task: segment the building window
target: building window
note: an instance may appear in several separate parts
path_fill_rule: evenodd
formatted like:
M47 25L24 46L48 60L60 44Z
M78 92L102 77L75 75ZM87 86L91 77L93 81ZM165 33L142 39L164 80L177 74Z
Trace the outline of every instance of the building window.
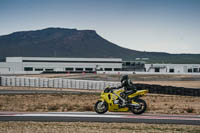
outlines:
M96 69L96 71L103 71L103 68L98 68L100 69Z
M83 71L83 68L76 68L76 71Z
M85 68L86 71L93 71L93 68Z
M112 68L106 68L103 70L108 71L112 71Z
M65 68L65 71L73 71L75 69L71 68Z
M33 67L24 67L24 71L33 71Z
M43 71L43 68L35 68L35 71Z
M192 68L188 69L188 73L192 73L192 69L190 69Z
M121 68L114 68L114 71L121 71Z
M53 72L55 70L48 68L44 70L48 72Z
M193 72L199 72L198 69L199 68L193 68Z
M174 73L174 69L172 68L170 69L169 70L170 73Z
M131 66L135 66L136 64L137 63L133 62L132 61ZM139 65L140 65L140 64L139 63Z
M130 62L125 62L127 63L124 65L129 66L132 64Z
M160 68L155 68L155 72L160 72Z

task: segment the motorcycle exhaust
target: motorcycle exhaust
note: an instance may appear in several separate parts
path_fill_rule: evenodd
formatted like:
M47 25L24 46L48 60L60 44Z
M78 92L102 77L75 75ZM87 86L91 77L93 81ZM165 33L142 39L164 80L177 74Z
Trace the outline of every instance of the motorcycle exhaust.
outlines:
M140 104L128 104L128 106L133 106L135 108L140 108Z

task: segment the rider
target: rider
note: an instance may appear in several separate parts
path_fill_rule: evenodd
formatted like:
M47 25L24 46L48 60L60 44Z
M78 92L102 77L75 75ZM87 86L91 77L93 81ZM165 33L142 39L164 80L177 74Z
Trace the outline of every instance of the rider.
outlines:
M118 87L118 89L124 87L125 99L126 102L128 102L128 96L136 92L137 90L135 86L131 81L128 76L129 75L124 75L123 77L122 75L121 82L121 86Z

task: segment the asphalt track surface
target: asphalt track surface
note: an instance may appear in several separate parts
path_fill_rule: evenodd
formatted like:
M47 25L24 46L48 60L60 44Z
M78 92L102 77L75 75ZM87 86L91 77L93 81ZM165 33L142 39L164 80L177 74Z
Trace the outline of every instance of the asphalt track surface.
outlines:
M30 112L26 113L22 112L0 112L0 121L26 121L47 122L101 122L114 123L112 122L119 123L141 123L162 124L175 124L196 125L200 125L200 116L196 115L157 115L147 114L139 115L135 115L131 113L110 113L110 112L103 114L97 114L94 112L45 112L41 113L35 112L37 113Z
M45 112L41 113L35 112L34 113L30 112L0 112L0 121L27 121L48 122L103 122L130 123L141 123L162 124L177 124L196 125L200 125L200 115L167 115L169 114L163 115L155 115L149 114L135 115L131 113L109 113L109 112L102 115L98 114L94 112ZM100 94L97 92L89 92L69 91L47 90L0 90L0 95L6 95L27 94L54 94L58 93L67 94Z

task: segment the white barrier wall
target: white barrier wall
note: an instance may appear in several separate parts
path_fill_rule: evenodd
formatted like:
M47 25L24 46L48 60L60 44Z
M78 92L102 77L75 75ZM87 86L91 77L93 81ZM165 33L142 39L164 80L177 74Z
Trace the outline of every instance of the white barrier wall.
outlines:
M6 76L2 76L0 82L1 82L0 85L3 86L14 86L31 87L48 88L67 88L84 89L93 89L102 90L106 87L115 87L120 86L120 82L115 82L101 81L83 80L64 79L62 78L46 78L28 77L24 77Z

